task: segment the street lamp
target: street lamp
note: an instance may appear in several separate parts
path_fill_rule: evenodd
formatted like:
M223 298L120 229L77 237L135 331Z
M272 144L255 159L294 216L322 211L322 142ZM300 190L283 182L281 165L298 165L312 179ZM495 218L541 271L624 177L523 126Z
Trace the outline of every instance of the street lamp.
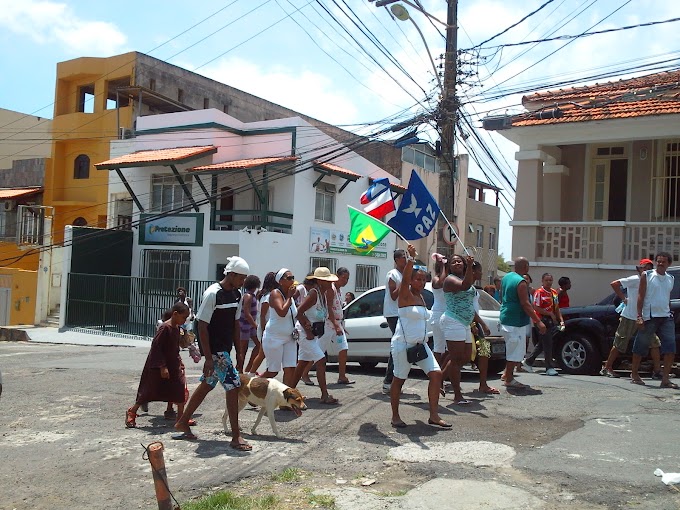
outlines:
M415 22L410 16L406 8L399 4L394 4L389 8L394 16L401 21L405 21L410 20L418 32L424 44L429 58L432 65L437 82L440 89L443 94L443 89L440 77L434 62L425 38L422 32L418 26Z

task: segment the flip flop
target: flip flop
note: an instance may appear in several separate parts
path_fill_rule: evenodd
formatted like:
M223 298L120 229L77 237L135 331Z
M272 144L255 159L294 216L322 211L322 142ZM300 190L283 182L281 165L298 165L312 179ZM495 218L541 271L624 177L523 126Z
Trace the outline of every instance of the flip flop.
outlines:
M524 384L520 383L515 379L514 378L509 382L505 382L504 385L507 388L522 389L526 389L528 386Z
M230 447L235 450L244 452L248 451L252 451L252 447L250 444L246 443L239 443L233 444L235 443L230 443Z
M491 387L489 387L485 390L480 390L478 391L484 394L500 394L500 392L497 388Z
M344 380L339 380L338 379L337 384L344 385L351 385L356 383L356 381Z
M446 395L445 390L442 388L440 388L439 391L441 397L445 397Z
M454 405L468 405L472 403L473 402L465 399L463 399L459 401L454 401Z
M643 380L639 379L632 379L630 380L631 384L633 384L645 386L646 384Z
M175 435L170 436L174 440L197 440L198 438L196 435L190 432L183 432L183 433Z
M309 380L303 380L303 383L308 386L315 386L315 383L313 381Z
M397 423L391 422L391 426L394 428L406 428L407 426L407 424L403 422L399 422Z
M441 427L442 428L452 428L452 424L447 423L442 420L441 420L438 422L436 422L430 419L428 419L428 424Z
M672 382L667 382L669 383L662 383L660 384L660 388L666 388L675 389L679 389L680 387L676 384Z
M189 419L187 423L188 423L189 426L196 426L197 424L197 422L193 419Z

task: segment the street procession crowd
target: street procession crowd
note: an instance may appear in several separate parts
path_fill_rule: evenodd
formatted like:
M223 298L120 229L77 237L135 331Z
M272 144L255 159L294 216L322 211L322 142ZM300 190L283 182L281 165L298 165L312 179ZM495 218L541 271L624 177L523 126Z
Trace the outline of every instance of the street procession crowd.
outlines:
M276 378L281 371L283 384L292 389L300 383L315 386L308 373L315 366L321 405L336 406L340 401L328 392L326 353L339 357L338 384L353 384L346 374L348 344L343 322L343 305L354 296L343 296L341 288L348 283L350 271L341 267L333 275L328 268L318 267L298 285L292 272L285 267L268 273L261 282L242 257L229 257L222 280L207 288L195 315L192 302L180 288L176 302L159 324L142 374L135 404L126 411L125 427L135 428L138 409L154 401L168 402L165 418L175 419L176 439L197 439L190 427L195 424L192 416L210 391L220 384L226 393L226 402L232 434L231 447L244 452L253 449L241 436L238 420L238 393L244 373L263 378ZM450 379L455 405L469 404L461 392L461 368L475 359L480 375L478 392L489 396L500 392L487 383L488 360L491 354L486 323L478 315L479 290L473 285L482 275L481 265L469 256L431 254L434 261L432 275L427 267L415 264L416 250L411 244L394 252L394 268L387 273L383 312L393 336L383 392L390 395L392 427L407 428L399 413L401 388L414 364L428 376L429 425L448 429L453 426L438 415L440 396L444 396L444 378ZM665 271L672 262L670 253L658 253L655 260L641 259L637 274L610 283L622 302L620 323L610 355L601 371L602 376L618 377L612 367L619 353L625 353L630 341L634 340L631 384L645 384L638 372L641 360L650 350L655 364L653 378L661 379L661 388L679 388L669 377L675 354L675 333L669 303L674 277ZM521 257L514 260L514 270L501 279L497 295L501 303L500 322L506 350L506 368L500 380L507 389L520 390L528 387L517 380L517 372L530 371L537 356L544 351L546 375L558 375L552 364L552 336L565 325L559 307L560 295L552 286L553 276L544 273L540 289L532 290L528 280L529 262ZM205 358L200 384L189 398L180 347L189 347L195 361ZM426 306L422 291L430 280L435 301L430 311ZM535 346L527 357L527 327L534 329ZM200 353L194 351L192 328L197 333ZM433 349L428 344L428 324L433 334ZM246 363L247 350L251 340L255 345ZM257 373L264 362L267 370ZM230 355L235 348L235 361Z
M299 284L286 266L266 274L262 281L250 272L250 266L241 256L228 257L223 279L207 288L196 313L184 289L178 289L178 299L159 324L141 377L135 404L126 411L125 427L136 428L137 411L154 400L169 403L164 416L175 421L176 439L194 440L192 416L210 391L220 384L226 392L226 408L232 436L231 447L244 452L253 449L241 436L237 414L250 394L238 395L244 379L246 391L255 379L261 391L282 372L283 387L289 392L299 384L314 385L307 372L315 365L321 405L334 406L340 403L328 390L326 355L338 356L338 385L353 385L346 373L348 345L343 319L343 305L346 301L341 289L348 283L350 271L342 266L333 275L327 267L318 267ZM490 344L485 338L490 329L479 316L479 291L473 283L482 279L482 266L469 255L430 253L434 263L431 274L426 266L415 264L417 252L409 241L428 237L441 213L438 204L414 170L397 211L386 179L376 179L360 199L367 214L349 206L350 230L348 237L358 255L365 255L393 231L408 245L393 252L394 266L386 275L383 314L392 333L388 364L382 390L391 397L391 426L401 429L408 427L399 414L401 389L414 364L428 376L429 425L446 429L453 427L439 416L439 397L444 395L444 376L450 380L456 406L470 404L461 391L461 368L474 360L480 372L478 393L489 396L501 393L487 383ZM521 257L514 260L514 270L486 290L500 302L500 328L505 341L506 367L500 381L510 391L528 388L516 379L517 372L531 372L537 356L543 351L547 375L558 375L553 364L553 335L566 327L560 309L568 306L569 278L561 277L555 291L552 274L542 274L540 289L532 290L528 259ZM619 353L624 353L633 338L632 384L645 384L639 375L640 360L651 350L655 365L654 377L661 379L661 388L679 388L669 377L676 350L674 324L669 305L674 276L666 272L673 260L669 253L656 253L656 268L650 259L640 260L637 274L610 283L624 305L614 345L600 374L614 378L613 364ZM205 359L200 383L190 398L179 347L188 347L195 362ZM422 291L430 278L435 302L429 310ZM527 357L528 340L533 335L536 344ZM246 354L251 340L255 346L246 364ZM428 324L433 334L433 349L428 344ZM385 223L379 220L396 210L396 214ZM192 342L197 334L200 352ZM266 371L257 372L266 361ZM230 353L235 347L235 364Z

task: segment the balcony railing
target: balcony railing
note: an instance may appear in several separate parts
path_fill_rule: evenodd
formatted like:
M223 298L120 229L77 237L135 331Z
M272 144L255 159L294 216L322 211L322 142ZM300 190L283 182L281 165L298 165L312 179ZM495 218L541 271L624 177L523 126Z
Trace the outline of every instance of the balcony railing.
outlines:
M539 260L554 260L598 262L602 260L603 254L603 228L601 223L541 223L537 228L537 256Z
M624 257L627 261L638 261L642 258L647 258L656 253L664 251L669 253L673 256L674 262L680 260L680 224L676 223L626 223L625 230Z
M215 210L213 216L211 224L211 230L241 230L245 228L260 229L264 229L275 232L292 233L292 226L293 214L270 211L252 210Z

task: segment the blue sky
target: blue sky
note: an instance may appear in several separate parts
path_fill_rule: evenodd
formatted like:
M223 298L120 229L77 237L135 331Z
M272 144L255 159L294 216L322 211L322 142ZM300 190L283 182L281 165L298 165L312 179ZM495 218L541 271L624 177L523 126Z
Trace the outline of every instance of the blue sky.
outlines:
M0 107L51 118L56 62L84 56L107 56L133 50L145 52L314 117L366 133L374 129L374 123L408 109L412 114L417 100L436 90L432 67L418 33L410 23L393 20L385 8L377 8L366 0L202 0L198 2L162 0L102 2L89 0L0 0ZM530 47L505 48L484 64L463 69L478 71L461 90L468 113L501 113L519 111L521 94L488 101L489 91L510 86L521 88L563 80L584 78L611 64L623 68L680 56L680 23L668 24L578 39L545 60L526 69L567 41L541 43L522 56L520 52ZM553 0L543 10L485 46L543 38L557 27L554 35L579 34L597 23L596 30L680 17L680 2L645 0ZM540 6L547 0L459 0L459 48L470 48L502 30ZM482 133L482 137L497 153L504 173L512 182L517 169L513 157L516 148L496 134ZM339 10L350 7L407 72L410 78L379 52ZM427 39L428 46L435 58L443 52L445 42L435 27L420 12L407 8ZM500 251L510 257L511 231L507 224L514 198L510 192L501 217ZM445 0L421 0L425 9L438 19L446 20ZM334 21L333 17L358 39L393 78L362 52ZM498 171L485 170L502 188L509 189ZM435 139L431 129L422 126L421 137ZM474 164L470 176L487 180ZM494 50L486 50L481 55L491 57ZM478 117L473 115L473 125L479 126Z

